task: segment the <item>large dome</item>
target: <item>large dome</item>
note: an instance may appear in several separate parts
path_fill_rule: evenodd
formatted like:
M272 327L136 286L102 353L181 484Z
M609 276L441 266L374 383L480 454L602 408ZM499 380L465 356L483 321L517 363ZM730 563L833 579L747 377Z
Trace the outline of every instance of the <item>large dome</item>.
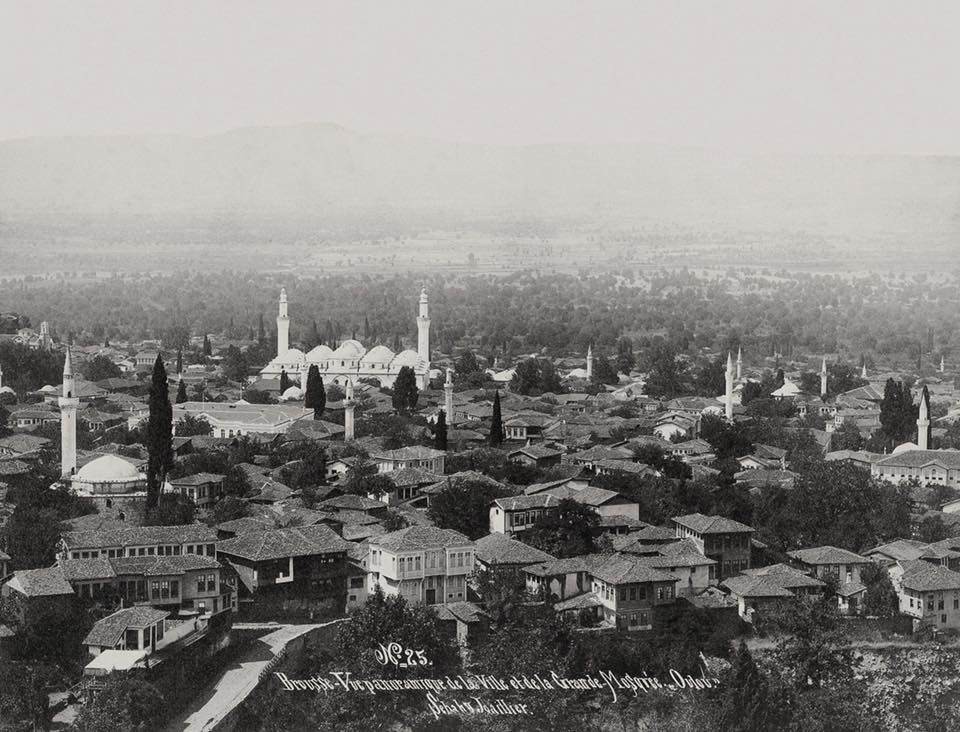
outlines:
M333 351L326 344L320 344L309 351L306 355L306 360L313 363L329 359L333 355Z
M392 361L395 355L390 349L383 345L377 345L366 354L362 359L362 363L366 364L387 365Z
M331 354L335 358L355 360L360 358L364 355L365 351L364 347L357 340L349 339L341 343L339 347Z
M141 473L129 462L117 456L111 455L105 455L95 459L88 463L79 470L76 477L81 482L100 483L138 480L142 477Z

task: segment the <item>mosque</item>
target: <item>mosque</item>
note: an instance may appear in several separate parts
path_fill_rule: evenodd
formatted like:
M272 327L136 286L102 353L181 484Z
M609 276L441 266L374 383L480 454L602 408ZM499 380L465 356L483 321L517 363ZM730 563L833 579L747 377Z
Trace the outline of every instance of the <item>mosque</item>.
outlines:
M413 369L420 389L428 388L430 379L430 355L428 297L425 287L420 294L418 316L416 320L418 333L418 349L395 353L384 345L377 345L368 350L357 340L350 339L343 341L335 350L326 345L319 345L306 353L297 348L289 348L289 328L288 303L285 289L281 289L277 322L277 356L260 371L262 378L279 378L282 371L286 371L292 381L299 374L301 389L305 387L307 373L311 365L317 365L325 384L333 383L344 386L349 382L355 382L360 379L372 379L384 387L391 387L402 367L407 366Z

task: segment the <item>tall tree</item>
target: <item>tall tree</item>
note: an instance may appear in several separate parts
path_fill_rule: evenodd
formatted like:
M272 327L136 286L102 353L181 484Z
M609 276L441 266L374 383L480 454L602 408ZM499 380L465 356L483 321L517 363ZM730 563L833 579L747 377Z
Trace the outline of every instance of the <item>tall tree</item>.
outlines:
M434 445L437 450L447 450L447 432L446 415L444 410L440 409L438 413L437 420L434 430Z
M175 404L181 404L188 401L187 391L186 388L186 384L181 378L178 383L178 388L175 400Z
M211 344L209 338L205 333L203 343L203 354L208 357L212 355L212 349Z
M776 713L771 701L767 682L754 661L745 642L741 641L739 648L734 657L729 674L729 682L726 686L727 690L722 702L721 721L721 729L725 732L763 732L776 728L775 719Z
M258 313L258 319L257 342L262 346L265 342L266 338L264 322L263 313Z
M493 404L491 425L488 442L491 447L498 447L502 444L504 437L504 431L501 410L499 391L495 391Z
M161 355L159 353L154 365L148 401L149 413L146 436L148 453L147 476L147 510L157 506L161 490L168 470L172 464L172 406L169 399L169 391L167 376Z
M182 348L177 348L176 365L176 373L178 374L182 373L183 358L182 357Z
M326 403L326 395L324 385L317 364L312 364L308 371L305 393L305 407L314 410L314 420L319 420L323 413Z
M411 413L416 407L419 395L419 390L416 383L416 377L412 368L408 366L403 366L400 370L393 386L393 395L392 400L394 408L400 413Z
M365 313L364 318L363 331L363 335L365 340L369 341L371 336L371 332L369 320L367 315Z
M290 381L286 371L282 367L280 377L280 383L279 387L281 397L290 387Z

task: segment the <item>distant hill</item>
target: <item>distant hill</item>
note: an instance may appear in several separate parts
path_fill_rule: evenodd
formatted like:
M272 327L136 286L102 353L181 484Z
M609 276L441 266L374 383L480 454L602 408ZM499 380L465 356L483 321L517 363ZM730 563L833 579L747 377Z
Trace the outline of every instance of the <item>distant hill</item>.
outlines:
M782 228L837 234L903 236L960 242L960 158L876 156L747 156L697 150L628 145L489 146L360 134L334 125L319 124L278 128L248 128L206 137L160 135L21 139L0 142L0 216L30 214L147 214L232 212L321 216L355 211L438 212L476 216L510 215L581 217L609 224L676 222L694 226L721 226L772 231Z

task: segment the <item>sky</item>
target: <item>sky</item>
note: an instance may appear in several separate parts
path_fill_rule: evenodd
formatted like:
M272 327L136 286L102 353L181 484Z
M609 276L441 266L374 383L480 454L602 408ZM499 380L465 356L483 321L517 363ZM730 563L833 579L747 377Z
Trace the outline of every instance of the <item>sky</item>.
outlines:
M632 1L500 0L418 2L193 0L0 0L0 138L157 132L207 136L239 127L331 122L364 133L387 133L467 142L517 145L564 142L665 144L753 152L960 154L960 2L813 0Z

